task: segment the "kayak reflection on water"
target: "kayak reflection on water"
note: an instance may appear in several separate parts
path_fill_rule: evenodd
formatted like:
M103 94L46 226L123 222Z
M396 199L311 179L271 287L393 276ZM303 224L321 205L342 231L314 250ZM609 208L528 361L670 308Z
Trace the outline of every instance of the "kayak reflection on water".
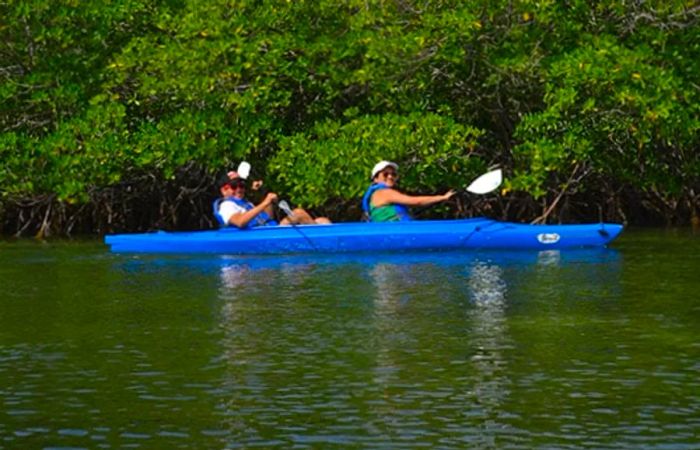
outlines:
M400 385L417 390L430 390L424 384L427 378L442 386L443 394L452 398L464 398L464 408L476 404L474 411L465 410L465 414L477 414L492 418L497 416L504 399L508 395L505 359L501 351L512 346L508 334L505 312L508 291L501 266L473 256L465 258L446 271L444 265L428 263L410 265L379 263L369 269L376 290L374 322L375 339L378 345L374 381L388 393ZM406 353L414 353L431 368L428 373L417 376L408 373L404 363ZM426 343L436 341L464 357L445 360L425 348ZM442 330L440 336L423 335L424 327L422 323L426 315L444 323L430 327ZM389 418L402 401L398 397L377 412ZM445 380L464 378L468 390L461 390ZM461 337L466 328L469 337L466 341ZM483 444L493 444L489 438ZM437 299L437 303L431 303L429 299Z
M524 299L520 296L527 286L542 284L566 276L582 277L581 282L590 279L593 288L610 291L609 278L600 277L598 272L614 272L617 251L601 250L576 252L475 252L323 256L311 255L277 258L228 257L203 259L219 272L220 356L211 363L225 371L219 391L232 442L253 443L268 429L258 424L260 412L271 415L270 427L279 428L288 421L298 422L310 412L322 411L329 420L357 414L357 405L362 405L362 417L371 417L372 434L387 430L397 433L396 424L405 423L405 414L415 414L411 432L429 432L427 416L436 413L453 418L471 417L476 420L470 442L493 447L500 432L518 432L505 412L513 389L513 364L517 364L518 327L509 318L508 311ZM297 412L288 410L289 403L296 405ZM293 433L304 434L304 428Z

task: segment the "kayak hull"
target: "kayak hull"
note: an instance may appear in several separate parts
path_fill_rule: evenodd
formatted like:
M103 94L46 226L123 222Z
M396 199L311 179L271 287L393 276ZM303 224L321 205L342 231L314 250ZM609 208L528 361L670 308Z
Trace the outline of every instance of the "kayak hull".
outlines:
M303 253L331 253L482 249L510 249L539 250L606 246L622 232L622 225L606 223L571 225L536 225L501 222L484 218L456 220L434 220L380 223L355 222L324 225L309 225L262 227L251 230L241 230L230 228L215 230L184 232L167 232L161 231L136 234L118 234L105 236L105 242L114 253L165 253L180 254L195 253L253 255Z

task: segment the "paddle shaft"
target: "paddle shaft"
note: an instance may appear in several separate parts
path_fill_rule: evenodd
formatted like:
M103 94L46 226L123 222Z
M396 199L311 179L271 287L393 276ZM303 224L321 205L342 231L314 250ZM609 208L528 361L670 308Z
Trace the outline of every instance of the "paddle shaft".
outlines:
M277 207L287 215L290 221L290 225L307 241L313 250L317 250L312 240L301 230L297 226L293 221L292 222L294 214L286 201L278 199L275 203ZM238 171L242 173L244 179L247 179L252 170L252 166L244 161L239 164ZM259 189L258 189L263 196L267 196L268 190L261 185Z
M458 189L454 195L462 195L468 193L479 195L490 193L497 189L502 184L502 172L499 168L495 170L492 170L483 174L471 182L466 188ZM424 211L439 202L437 202L432 204L421 207L414 212L414 215L419 215Z

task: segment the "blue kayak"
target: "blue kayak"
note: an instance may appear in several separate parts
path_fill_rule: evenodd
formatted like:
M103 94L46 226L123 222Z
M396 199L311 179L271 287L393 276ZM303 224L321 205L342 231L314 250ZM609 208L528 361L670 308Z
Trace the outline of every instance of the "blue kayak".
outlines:
M604 223L571 225L536 225L502 222L485 218L458 220L424 220L404 222L371 223L363 222L338 223L326 225L309 225L262 227L249 230L226 228L215 230L184 232L167 232L161 231L137 234L118 234L105 236L105 242L114 253L166 253L181 254L196 253L250 255L307 253L333 253L479 249L539 250L606 246L620 234L623 227L619 224Z

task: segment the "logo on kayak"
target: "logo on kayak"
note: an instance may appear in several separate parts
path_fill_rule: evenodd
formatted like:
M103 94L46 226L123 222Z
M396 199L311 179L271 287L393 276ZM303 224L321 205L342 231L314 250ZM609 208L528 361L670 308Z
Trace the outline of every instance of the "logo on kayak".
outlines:
M557 243L560 239L560 235L557 233L542 233L537 235L537 238L540 243L545 244L552 244Z

